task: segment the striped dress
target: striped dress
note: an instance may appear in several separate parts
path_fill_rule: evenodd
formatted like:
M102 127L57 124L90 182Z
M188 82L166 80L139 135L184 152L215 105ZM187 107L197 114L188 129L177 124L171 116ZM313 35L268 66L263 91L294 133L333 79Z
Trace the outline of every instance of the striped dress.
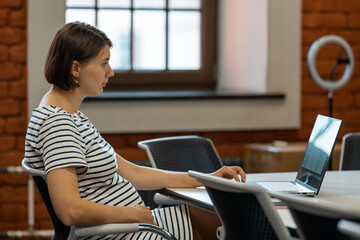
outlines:
M80 118L60 108L53 106L48 106L34 109L28 126L25 145L25 156L26 160L32 167L45 170L46 173L55 169L72 166L76 168L78 182L78 186L81 198L97 203L116 206L145 205L137 191L130 182L120 176L117 172L116 154L112 146L103 139L98 131L83 113L78 112ZM193 239L189 212L186 205L157 209L152 210L156 223L171 232L178 239L190 240ZM154 233L141 232L141 233L124 234L113 236L105 236L86 239L162 239Z

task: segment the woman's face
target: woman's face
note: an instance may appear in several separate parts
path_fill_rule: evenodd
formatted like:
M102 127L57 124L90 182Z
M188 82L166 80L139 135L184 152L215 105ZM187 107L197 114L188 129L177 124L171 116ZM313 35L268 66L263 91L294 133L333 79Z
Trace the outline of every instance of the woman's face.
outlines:
M86 96L94 96L98 95L103 92L103 89L106 85L108 81L108 78L114 76L114 73L111 68L109 64L110 54L110 49L107 44L100 52L97 57L96 57L85 64L80 64L80 69L78 81L80 86L76 89L82 92Z

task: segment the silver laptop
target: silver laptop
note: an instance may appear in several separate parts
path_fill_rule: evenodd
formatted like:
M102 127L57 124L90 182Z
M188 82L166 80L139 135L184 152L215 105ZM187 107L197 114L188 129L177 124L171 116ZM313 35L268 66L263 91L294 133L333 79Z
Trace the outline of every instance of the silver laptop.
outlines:
M298 173L295 181L266 181L248 182L248 184L253 184L262 187L270 193L280 192L283 193L304 194L313 196L318 194L334 147L342 124L341 120L328 117L322 115L318 115L312 130Z

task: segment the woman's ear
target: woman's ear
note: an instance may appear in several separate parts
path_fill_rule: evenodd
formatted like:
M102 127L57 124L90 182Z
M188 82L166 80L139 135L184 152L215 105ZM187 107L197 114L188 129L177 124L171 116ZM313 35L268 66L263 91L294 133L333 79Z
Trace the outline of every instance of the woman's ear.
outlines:
M80 62L79 62L75 60L74 59L72 66L71 72L74 77L79 77L81 69L81 65Z

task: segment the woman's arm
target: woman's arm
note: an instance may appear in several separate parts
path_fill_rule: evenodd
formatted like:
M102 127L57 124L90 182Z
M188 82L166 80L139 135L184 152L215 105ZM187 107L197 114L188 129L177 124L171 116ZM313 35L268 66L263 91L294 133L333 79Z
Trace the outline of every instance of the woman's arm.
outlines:
M80 226L91 226L110 223L125 223L138 222L155 224L154 219L150 210L148 207L138 205L130 207L112 206L94 203L83 199L82 200L79 194L78 185L75 167L68 167L50 171L47 175L47 183L51 200L56 213L58 217L65 225L69 226L73 225Z
M158 169L139 166L132 163L126 160L119 155L117 155L118 173L123 177L129 181L139 190L151 190L164 188L189 187L195 187L203 185L197 181L186 173L182 172L167 171ZM245 183L246 176L244 171L239 167L233 166L235 167L222 167L211 175L232 179L233 177L236 181L240 181L239 174L241 177L241 181Z

